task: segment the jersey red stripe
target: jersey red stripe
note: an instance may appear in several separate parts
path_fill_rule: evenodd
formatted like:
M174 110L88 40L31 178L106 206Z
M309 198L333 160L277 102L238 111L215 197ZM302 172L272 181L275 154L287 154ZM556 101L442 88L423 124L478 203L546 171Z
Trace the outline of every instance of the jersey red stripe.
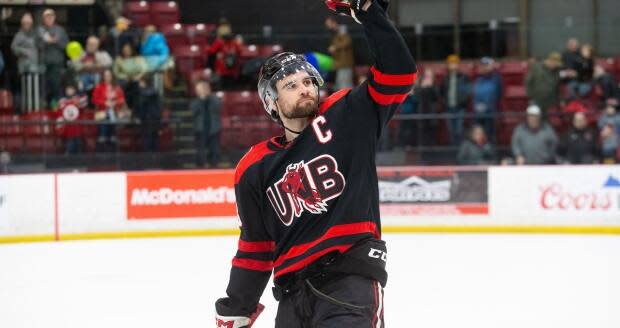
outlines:
M386 74L379 71L373 66L369 69L372 72L374 81L380 84L390 86L403 86L410 85L414 84L417 77L417 73L405 74Z
M276 246L274 241L270 241L252 242L244 241L240 239L238 243L238 250L244 252L270 252L274 251Z
M301 269L313 262L320 257L333 251L338 251L342 253L346 252L349 248L353 246L352 244L347 244L343 245L340 245L327 248L311 255L304 259L289 266L279 271L275 272L274 278L276 278L287 273L293 272Z
M369 221L365 222L349 224L336 225L328 229L327 232L317 239L311 242L291 247L288 252L278 257L274 264L275 267L280 266L284 261L304 254L311 248L328 239L336 237L358 234L365 233L372 233L376 238L380 238L376 228L376 223Z
M389 105L402 103L404 101L408 94L395 94L387 95L379 92L375 89L368 83L368 90L371 97L374 101L380 105L385 106L389 106Z
M331 106L347 94L348 94L351 89L349 88L345 88L347 89L342 89L336 92L330 96L321 104L319 112L320 114L324 114L325 112L331 108Z
M241 268L257 271L271 271L273 268L273 261L265 261L249 259L242 259L234 257L232 261L232 265Z
M237 166L235 173L235 184L237 184L244 173L250 166L259 161L264 157L274 152L268 148L268 141L264 141L255 145L246 153Z

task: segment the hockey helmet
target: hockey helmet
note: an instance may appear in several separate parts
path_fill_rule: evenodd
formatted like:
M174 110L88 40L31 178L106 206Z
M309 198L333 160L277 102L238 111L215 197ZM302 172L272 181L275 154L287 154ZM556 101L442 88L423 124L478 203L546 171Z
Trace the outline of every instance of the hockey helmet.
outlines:
M261 100L268 115L275 121L279 121L278 111L274 106L278 98L276 83L286 77L303 71L307 72L317 88L321 87L325 82L315 67L311 65L303 55L295 54L291 52L284 52L272 56L265 61L260 70L258 85L258 92Z

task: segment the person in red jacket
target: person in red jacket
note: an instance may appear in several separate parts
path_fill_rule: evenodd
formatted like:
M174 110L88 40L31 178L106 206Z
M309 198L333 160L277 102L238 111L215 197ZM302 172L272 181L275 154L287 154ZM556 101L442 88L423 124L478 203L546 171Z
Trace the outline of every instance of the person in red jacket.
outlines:
M215 71L222 79L223 86L226 87L235 82L239 76L241 67L240 63L241 45L239 41L235 38L231 31L226 31L228 32L221 37L216 39L208 50L208 54L210 57L214 57L214 67Z
M119 109L126 105L125 97L124 93L122 89L118 84L111 70L107 69L103 73L103 78L101 82L97 84L93 91L92 96L92 102L98 110L105 109L107 100L114 100L116 109Z
M110 70L104 70L102 82L97 85L94 90L92 96L92 101L97 110L95 119L104 123L97 126L98 133L97 146L97 151L113 151L116 147L116 126L115 124L118 120L120 110L126 107L125 97L122 88L116 82L115 78Z
M82 139L84 134L83 127L81 124L74 122L85 119L82 116L88 102L88 97L82 94L78 94L76 86L70 84L65 87L65 96L59 99L57 125L59 134L64 141L66 154L76 154L82 151Z

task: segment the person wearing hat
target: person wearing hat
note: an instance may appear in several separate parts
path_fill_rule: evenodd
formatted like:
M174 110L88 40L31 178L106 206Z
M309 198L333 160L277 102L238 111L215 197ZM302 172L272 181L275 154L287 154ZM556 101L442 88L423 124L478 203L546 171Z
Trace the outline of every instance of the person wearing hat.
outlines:
M511 141L512 147L512 151L518 165L531 164L535 165L546 164L555 164L555 156L558 139L556 134L552 127L541 118L542 112L540 107L536 105L530 105L527 109L527 114L526 121L522 123L514 129Z
M483 57L480 61L479 70L479 74L473 85L473 107L475 115L475 121L484 128L487 136L493 141L495 141L495 123L500 101L502 94L502 80L500 75L497 71L495 61L489 57Z
M68 42L68 37L64 28L56 23L56 15L54 9L46 9L43 13L43 25L38 28L38 34L43 41L42 48L42 57L45 70L45 87L46 99L49 106L56 102L62 95L62 78L66 62L65 59L65 48Z
M525 83L528 98L530 102L538 105L542 112L543 118L547 119L547 112L549 108L559 104L559 87L560 77L559 70L562 66L562 61L560 53L552 51L542 63L535 63L530 69L527 74Z
M463 134L464 114L467 107L471 91L471 85L468 76L459 71L460 57L454 54L447 57L446 61L448 68L448 73L443 82L441 88L441 94L447 108L448 113L452 115L448 122L448 129L450 141L453 145L459 145L463 140Z

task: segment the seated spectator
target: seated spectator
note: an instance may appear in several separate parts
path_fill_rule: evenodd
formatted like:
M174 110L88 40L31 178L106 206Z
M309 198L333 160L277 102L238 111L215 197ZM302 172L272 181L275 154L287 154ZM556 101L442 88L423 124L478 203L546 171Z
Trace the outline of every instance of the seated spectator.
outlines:
M134 56L134 50L131 45L128 43L123 46L122 54L115 59L113 69L114 75L125 94L128 106L133 109L136 105L136 99L138 91L138 81L147 71L147 65L143 57L138 56Z
M604 113L600 117L598 121L598 128L602 130L604 126L611 125L614 130L620 135L620 113L617 112L618 106L618 101L612 98L607 100Z
M490 165L496 163L496 157L494 148L489 142L482 126L478 125L474 125L470 130L468 136L461 145L457 156L457 160L460 165Z
M239 76L241 67L240 62L240 55L242 50L241 45L234 37L235 36L230 32L215 40L208 50L208 55L212 58L214 58L214 69L217 75L220 76L222 82L222 86L226 88L235 83Z
M502 79L496 68L495 61L491 58L487 57L483 57L480 62L479 76L474 83L473 90L473 107L475 115L475 122L484 128L486 135L490 137L491 141L495 141L495 126L496 116L499 110L499 105L502 94Z
M97 85L93 91L92 96L92 102L96 107L98 109L105 109L109 105L107 101L111 98L114 102L116 107L119 108L126 106L125 96L122 88L118 84L111 70L107 69L103 73L103 80Z
M448 120L448 131L451 144L456 145L460 144L463 139L463 132L464 116L468 103L471 91L471 87L469 77L463 73L459 71L460 59L458 55L451 55L447 57L448 73L443 82L441 89L441 93L443 100L446 105L448 114L454 116Z
M542 120L542 111L537 105L532 105L527 108L527 114L526 121L517 126L513 132L511 141L512 147L512 151L518 165L531 164L555 164L555 159L556 147L558 142L556 134L552 127L547 123Z
M159 93L152 85L152 79L150 75L142 75L138 81L138 96L134 112L140 122L141 133L143 141L143 150L149 152L155 152L159 150L159 132L161 127L162 111L161 101Z
M531 66L526 76L526 89L529 102L537 105L541 109L543 117L546 121L548 110L559 103L559 85L560 77L559 70L562 65L561 56L558 52L551 52L548 56L542 63L536 63Z
M91 91L100 80L101 72L105 69L111 68L112 64L112 59L106 51L99 50L100 42L98 38L94 36L90 36L87 40L85 50L80 57L73 61L72 62L73 66L77 73L80 84L80 90L87 92Z
M115 25L110 32L114 49L113 56L116 57L121 55L123 47L128 43L133 49L137 49L139 45L139 33L136 29L131 27L131 21L126 18L122 16L116 19Z
M163 34L158 32L155 26L149 24L144 31L142 43L140 50L140 54L144 57L147 63L149 71L156 71L162 68L168 60L170 55L170 51L165 38Z
M558 149L558 153L561 163L568 164L593 164L598 162L597 133L588 128L588 124L586 116L584 112L577 112L573 115L572 126L563 136Z
M82 152L83 146L82 147L83 131L83 125L75 122L83 119L82 115L88 103L87 96L78 94L76 86L72 85L67 85L65 88L65 96L59 99L57 126L59 130L59 133L64 142L66 154L76 154Z
M618 83L615 77L607 72L605 70L602 66L598 65L594 67L593 77L595 85L601 90L603 100L604 99L615 99L620 102L620 90L618 86Z
M607 124L602 127L600 135L601 141L601 149L602 163L607 164L616 164L620 153L620 135L615 127L611 124Z
M580 48L580 52L574 68L577 73L577 78L568 83L569 92L571 98L584 97L588 95L592 88L592 84L594 65L592 45L585 44Z
M197 152L196 163L197 167L203 167L207 161L211 167L216 167L220 162L220 147L221 113L221 99L212 93L211 85L205 81L198 81L195 86L195 91L197 96L190 104L190 108L193 114L194 130Z

